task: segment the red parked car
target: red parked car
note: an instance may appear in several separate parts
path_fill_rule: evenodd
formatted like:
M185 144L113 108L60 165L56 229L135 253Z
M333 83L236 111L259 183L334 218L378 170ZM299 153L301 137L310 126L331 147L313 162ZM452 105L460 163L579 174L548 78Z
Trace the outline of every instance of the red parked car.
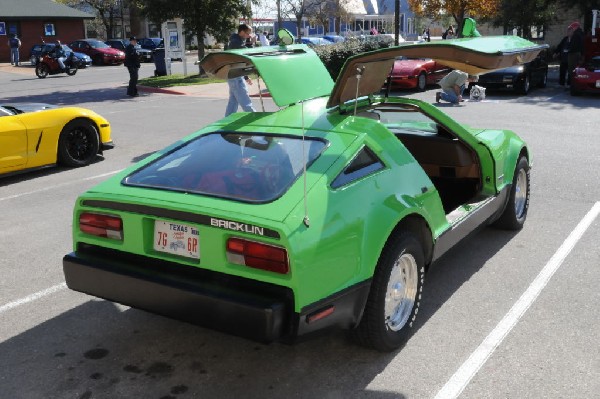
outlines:
M582 66L577 67L574 71L571 81L570 91L572 95L578 95L585 92L592 93L600 93L600 55L592 58Z
M97 65L119 65L123 63L125 59L125 52L112 48L102 41L95 39L82 39L70 43L69 46L74 51L83 53L89 55L92 59L93 63Z
M424 58L418 59L411 59L404 57L400 57L394 61L393 69L389 77L391 80L391 87L394 88L425 90L427 85L431 85L436 84L452 69L431 59Z

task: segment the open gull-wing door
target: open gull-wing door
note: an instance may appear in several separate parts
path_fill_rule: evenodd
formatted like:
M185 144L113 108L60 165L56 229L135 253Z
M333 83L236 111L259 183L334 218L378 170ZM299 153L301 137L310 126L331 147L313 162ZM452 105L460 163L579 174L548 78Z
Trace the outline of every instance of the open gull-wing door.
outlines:
M362 54L349 58L344 65L339 75L329 99L327 106L332 107L342 104L347 101L380 92L385 80L392 69L395 58L402 56L413 58L430 58L442 64L471 74L476 75L525 63L533 60L541 50L545 49L549 45L538 45L527 40L513 36L494 36L448 40L415 44L408 44Z
M204 57L200 63L201 67L209 74L225 79L229 79L254 73L258 73L265 83L275 103L279 106L285 106L304 100L317 97L328 96L331 92L334 83L324 65L313 50L304 45L291 45L284 47L263 47L211 53Z

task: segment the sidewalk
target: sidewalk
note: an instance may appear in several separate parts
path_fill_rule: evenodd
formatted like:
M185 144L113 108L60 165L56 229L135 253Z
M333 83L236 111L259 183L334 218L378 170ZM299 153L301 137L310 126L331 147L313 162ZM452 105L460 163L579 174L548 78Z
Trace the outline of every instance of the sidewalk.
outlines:
M223 98L229 98L229 89L227 83L210 83L208 84L204 84L185 86L178 86L166 88L157 88L146 86L138 85L138 90L143 92L168 94L177 95L187 95L200 97ZM248 86L250 97L259 97L259 91L257 82L253 79L253 84ZM262 93L263 97L270 97L268 91L266 91L264 83L261 84Z
M23 62L18 66L14 66L9 63L0 63L0 72L13 73L23 75L31 75L35 76L35 69L31 65L28 60Z

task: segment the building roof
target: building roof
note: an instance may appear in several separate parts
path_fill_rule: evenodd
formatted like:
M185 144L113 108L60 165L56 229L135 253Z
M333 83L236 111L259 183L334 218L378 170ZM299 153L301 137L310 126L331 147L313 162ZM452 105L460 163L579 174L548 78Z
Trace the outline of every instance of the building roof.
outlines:
M80 11L62 4L56 2L52 0L0 0L0 20L12 18L43 19L53 18L68 19L92 19L95 17L88 13Z

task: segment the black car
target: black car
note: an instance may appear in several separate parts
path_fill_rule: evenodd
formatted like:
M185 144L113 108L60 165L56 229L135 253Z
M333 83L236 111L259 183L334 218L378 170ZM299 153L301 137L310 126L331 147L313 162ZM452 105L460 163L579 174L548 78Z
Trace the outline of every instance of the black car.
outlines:
M510 89L522 94L527 94L532 87L545 87L547 83L548 63L546 51L543 51L531 62L518 66L511 67L484 74L479 76L479 81L475 84L491 89Z
M125 51L125 47L131 42L127 39L110 39L105 41L106 44L113 48L123 51ZM153 53L151 50L140 48L142 47L138 44L136 47L138 53L138 57L141 62L152 62L153 58Z
M34 44L30 52L30 59L31 65L36 66L43 55L53 50L56 44L54 43L45 43L41 44ZM85 54L78 52L74 52L75 56L80 60L79 68L84 68L88 66L92 65L92 59ZM67 58L73 50L66 45L62 44L62 48Z
M153 51L154 50L159 47L164 47L164 43L162 38L158 38L154 37L156 38L140 38L138 39L138 43L141 47L141 48Z

